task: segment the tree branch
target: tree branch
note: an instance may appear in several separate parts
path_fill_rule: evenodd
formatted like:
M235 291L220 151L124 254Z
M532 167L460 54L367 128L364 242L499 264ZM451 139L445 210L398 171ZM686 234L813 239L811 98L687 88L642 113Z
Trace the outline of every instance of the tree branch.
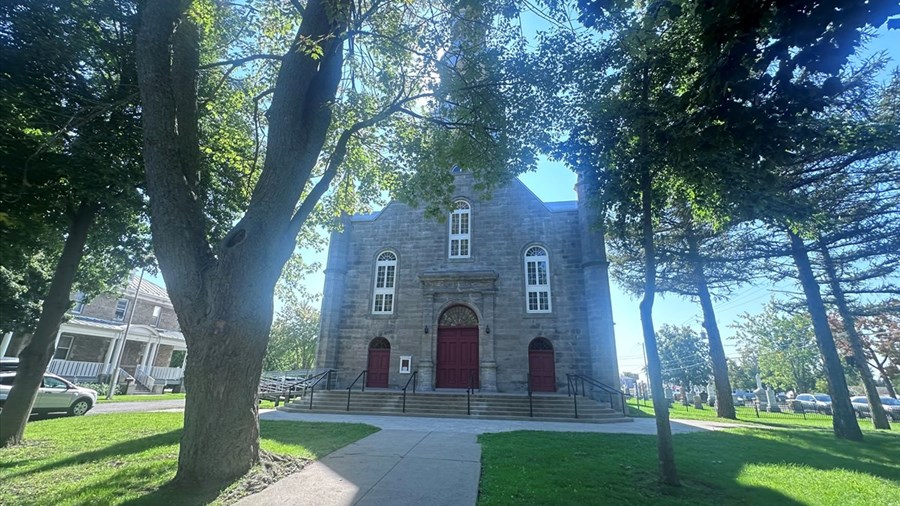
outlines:
M271 54L257 54L244 57L211 63L199 66L200 71L222 66L239 66L254 61L263 59L268 60L282 61L283 57L281 55Z

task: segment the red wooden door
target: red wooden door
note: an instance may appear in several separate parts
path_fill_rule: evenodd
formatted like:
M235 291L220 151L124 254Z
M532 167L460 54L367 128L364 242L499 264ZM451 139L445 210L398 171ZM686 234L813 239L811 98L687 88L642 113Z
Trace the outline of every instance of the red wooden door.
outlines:
M538 392L557 392L556 383L555 370L554 351L552 350L529 350L529 371L531 378L531 382L532 390Z
M479 387L479 380L478 327L451 327L438 329L437 370L436 387L441 388L468 388L471 374L475 388Z
M390 364L390 349L369 349L366 387L387 387Z

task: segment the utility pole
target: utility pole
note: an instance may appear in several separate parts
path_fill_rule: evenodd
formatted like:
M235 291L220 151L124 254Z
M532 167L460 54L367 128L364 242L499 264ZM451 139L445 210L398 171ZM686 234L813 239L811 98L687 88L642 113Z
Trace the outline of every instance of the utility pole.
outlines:
M110 379L110 383L106 399L110 401L113 397L118 380L121 361L127 341L128 334L133 318L136 309L136 305L142 282L145 270L142 266L139 279L131 305L131 310L118 352L115 357L113 370Z

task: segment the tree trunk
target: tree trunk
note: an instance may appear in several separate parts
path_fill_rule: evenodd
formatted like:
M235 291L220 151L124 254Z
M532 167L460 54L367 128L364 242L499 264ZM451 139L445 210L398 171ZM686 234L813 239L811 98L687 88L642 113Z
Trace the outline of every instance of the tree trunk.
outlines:
M898 398L892 382L886 373L882 373L882 378L885 384L885 386L888 391L889 396L895 399Z
M22 443L25 427L48 365L55 351L56 339L60 325L71 304L70 297L75 276L82 257L89 230L96 213L95 207L87 204L81 204L75 214L53 276L48 293L42 304L41 315L30 342L19 355L19 363L16 373L15 382L4 404L2 416L0 416L0 447Z
M189 349L185 371L185 385L190 393L185 404L184 429L181 439L176 483L186 488L217 486L242 476L259 460L259 431L257 405L258 388L273 310L270 296L267 303L251 297L242 298L233 294L224 294L223 299L236 300L253 314L247 318L223 311L206 319L208 323L184 330ZM270 317L267 324L265 314Z
M190 3L177 0L157 0L141 3L141 26L137 36L136 53L142 108L145 165L154 248L187 343L186 385L190 393L185 406L185 422L175 483L186 488L223 486L246 472L259 458L256 394L273 315L273 291L283 266L295 249L297 233L335 174L332 168L304 197L304 191L320 155L331 124L332 104L341 78L345 27L348 5L311 0L307 3L291 49L282 58L270 107L265 162L245 214L218 245L211 245L207 233L209 225L197 184L199 152L196 85L199 60L198 32L185 12ZM322 53L314 56L302 48L310 39L321 45ZM343 159L338 145L328 167ZM346 130L342 138L344 150L350 134ZM356 130L369 124L361 121Z
M736 419L736 413L733 400L731 384L728 375L727 362L716 318L709 291L703 263L700 257L698 241L689 230L687 240L694 272L694 277L703 314L703 325L707 333L716 392L716 408L718 417L732 419Z
M851 405L849 392L844 372L827 319L827 313L809 259L807 249L802 239L793 232L788 230L792 254L806 298L815 333L816 340L821 353L832 399L833 425L835 436L854 441L862 441L863 437Z
M882 404L870 369L868 365L862 343L856 328L856 323L847 303L845 295L838 279L836 269L828 248L824 243L820 242L819 247L829 284L841 317L844 328L852 349L853 361L860 373L865 388L871 415L876 429L890 430L890 424Z
M642 220L642 239L645 258L644 273L644 292L640 307L641 322L648 363L648 374L650 382L657 431L658 461L661 482L677 487L680 483L675 462L673 442L669 417L669 406L663 390L661 365L652 317L652 312L656 289L656 257L652 216L652 177L651 170L646 160L638 160L641 165ZM649 73L644 69L642 96L646 104L649 88ZM641 135L641 147L639 156L645 157L647 150L646 129Z

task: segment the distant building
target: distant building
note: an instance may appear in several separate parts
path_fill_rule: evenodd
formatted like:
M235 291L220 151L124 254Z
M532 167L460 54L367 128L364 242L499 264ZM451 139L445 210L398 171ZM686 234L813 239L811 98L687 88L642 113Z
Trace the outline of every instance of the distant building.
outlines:
M50 372L78 381L96 381L110 374L124 339L126 325L134 312L121 359L121 368L147 390L157 389L165 383L175 383L181 379L186 346L173 308L165 289L145 278L140 282L140 292L135 300L139 277L133 276L121 295L102 294L88 300L82 293L73 294L73 299L76 303L70 312L72 317L60 327L57 337L55 354L48 368ZM24 336L6 334L0 346L0 356L16 356L24 346Z
M423 389L461 389L472 385L483 391L525 392L529 383L534 391L566 391L566 373L584 374L615 388L620 388L604 241L587 207L575 201L543 203L518 179L495 192L490 200L481 199L470 174L456 170L453 211L443 223L425 217L423 211L395 201L377 213L346 218L341 232L332 233L327 262L317 367L336 369L338 385L347 385L365 368L368 387L402 388L413 371L418 371L418 386Z

